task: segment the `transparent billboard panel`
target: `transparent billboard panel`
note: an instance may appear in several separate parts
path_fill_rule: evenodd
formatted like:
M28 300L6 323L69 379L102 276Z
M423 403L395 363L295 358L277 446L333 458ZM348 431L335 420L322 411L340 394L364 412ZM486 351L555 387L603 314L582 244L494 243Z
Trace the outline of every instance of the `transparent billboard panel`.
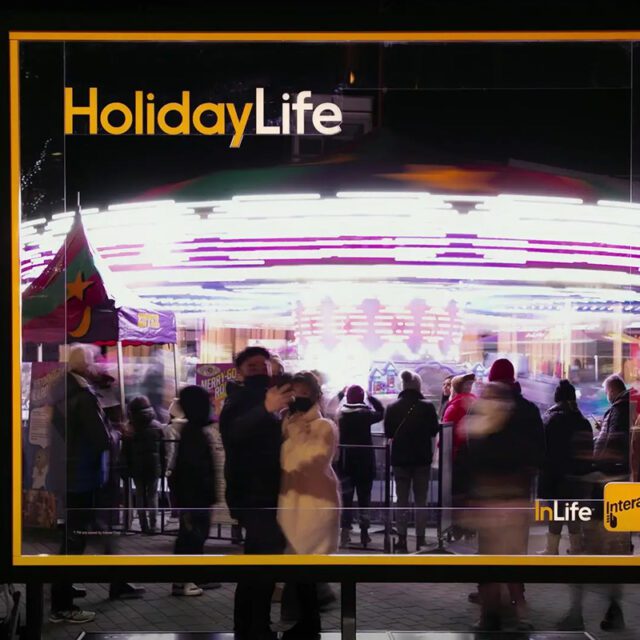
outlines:
M481 562L483 556L585 557L635 555L631 540L639 499L640 448L635 441L640 355L640 211L632 162L633 80L631 45L606 43L432 44L23 42L20 46L22 372L21 475L18 479L23 555L202 556L204 563L229 554L330 555L345 563L411 553L419 563L446 550L454 561ZM44 114L38 106L46 95L52 108Z

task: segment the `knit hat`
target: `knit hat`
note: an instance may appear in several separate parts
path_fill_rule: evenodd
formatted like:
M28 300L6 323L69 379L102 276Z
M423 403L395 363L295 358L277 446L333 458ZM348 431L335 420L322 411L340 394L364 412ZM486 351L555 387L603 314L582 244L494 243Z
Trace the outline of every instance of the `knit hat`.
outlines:
M505 358L498 358L491 366L489 370L489 382L506 382L508 383L515 382L516 377L516 373L510 361Z
M512 363L507 358L500 358L493 362L490 369L488 379L491 382L496 382L513 383L515 380L515 371Z
M179 396L179 402L182 409L188 422L199 426L203 426L212 422L212 409L208 392L202 387L195 385L189 385L181 390Z
M422 379L416 374L408 370L403 370L401 375L403 390L413 389L411 390L421 391L422 383Z
M470 373L455 376L452 380L451 383L452 390L457 394L462 393L462 390L465 384L466 383L475 381L475 374Z
M556 389L554 395L554 402L576 402L576 390L569 380L565 379L561 379Z
M349 404L360 404L364 403L365 397L365 393L363 388L358 385L352 385L348 387L346 394L346 402Z

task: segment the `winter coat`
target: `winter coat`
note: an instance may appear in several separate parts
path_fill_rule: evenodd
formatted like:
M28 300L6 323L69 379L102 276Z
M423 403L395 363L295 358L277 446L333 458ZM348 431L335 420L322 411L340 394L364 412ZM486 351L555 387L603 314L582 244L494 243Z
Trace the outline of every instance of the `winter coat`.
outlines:
M594 461L596 469L608 475L629 475L630 422L630 391L626 391L618 396L604 415L600 431L596 437L594 445Z
M398 399L387 407L384 422L385 436L393 440L391 450L391 465L396 466L430 466L433 455L431 439L438 433L439 425L435 408L433 404L425 400L423 395L419 391L411 389L407 389L400 392Z
M472 404L476 398L475 394L468 393L456 394L453 399L449 401L443 414L442 423L452 423L452 450L453 458L455 458L458 450L462 444L467 440L461 424L462 420L467 414Z
M382 420L384 413L384 406L375 398L369 395L369 400L373 408L365 404L344 404L339 413L339 440L341 445L373 445L371 431L372 425ZM341 476L354 478L373 479L375 475L376 467L375 450L357 447L352 448L342 447L339 453L338 469Z
M175 464L180 436L182 430L187 422L186 418L172 418L171 422L164 428L166 472L168 476L172 474Z
M214 440L211 427L192 424L187 422L183 427L177 449L174 468L170 481L171 492L177 508L207 508L216 503L216 481L214 457L215 457Z
M538 498L545 499L580 498L579 495L563 495L569 486L591 471L593 458L593 441L591 425L576 407L564 402L555 404L546 412L543 419L545 433L546 455L539 483Z
M280 485L280 452L282 435L281 422L278 416L267 411L264 405L265 391L251 388L231 381L227 385L227 396L221 412L219 424L225 453L226 500L233 518L242 518L242 509L257 508L273 509L277 508Z
M285 416L282 426L283 439L280 460L282 475L278 505L278 521L288 543L289 552L299 554L327 554L337 552L340 511L340 496L339 483L331 465L338 443L338 433L334 422L323 418L317 404L304 414L299 412Z
M163 439L164 435L161 425L155 418L155 410L150 407L136 413L132 418L132 434L124 440L123 445L124 454L127 465L129 475L135 479L146 481L158 480L164 471L165 463L165 453Z
M71 493L82 493L94 491L102 487L107 481L109 470L108 452L110 441L104 413L100 406L96 395L87 381L80 375L70 372L52 389L53 423L66 446L66 452L59 452L66 456L66 492Z
M472 407L463 424L467 437L467 445L457 454L464 458L460 466L464 467L467 481L466 492L472 499L496 501L505 500L530 500L533 489L533 482L543 465L545 458L545 444L543 423L537 406L523 397L517 388L492 382L492 387L500 387L502 396L498 399L481 397Z

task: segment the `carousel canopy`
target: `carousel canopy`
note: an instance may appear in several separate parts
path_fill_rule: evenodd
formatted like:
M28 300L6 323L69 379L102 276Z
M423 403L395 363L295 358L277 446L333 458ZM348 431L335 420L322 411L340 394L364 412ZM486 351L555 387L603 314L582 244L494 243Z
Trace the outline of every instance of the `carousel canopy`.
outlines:
M420 190L432 193L494 195L505 193L525 193L533 195L573 197L589 201L601 199L628 199L629 181L605 176L575 172L531 163L513 161L506 164L468 161L450 153L446 156L439 151L381 128L344 145L338 152L303 162L254 168L226 169L179 182L159 186L143 192L137 200L173 199L178 202L204 200L259 193L297 193L316 192L330 195L340 191L377 190L411 191Z
M88 241L80 216L77 215L59 250L42 272L22 294L23 340L27 342L48 343L82 342L103 345L115 344L119 341L126 345L147 344L164 344L176 342L176 323L174 313L156 307L151 303L142 301L137 295L116 282L110 270L101 260Z

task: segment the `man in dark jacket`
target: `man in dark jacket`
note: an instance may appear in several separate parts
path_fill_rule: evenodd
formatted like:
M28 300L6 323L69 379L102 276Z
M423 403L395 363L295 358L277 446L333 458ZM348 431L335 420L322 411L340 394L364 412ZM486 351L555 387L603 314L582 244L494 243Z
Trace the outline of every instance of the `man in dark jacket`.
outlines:
M606 531L602 522L603 515L602 508L605 485L610 482L628 482L630 477L630 393L621 377L614 374L605 379L604 387L607 398L611 405L604 415L599 432L594 441L594 466L597 476L594 482L593 492L595 516L589 524L590 528L585 538L588 553L600 555L625 555L631 553L631 533ZM618 584L611 584L609 590L609 605L600 626L605 631L625 629L625 622L620 602L622 595L622 587Z
M549 500L582 500L589 497L585 487L589 487L583 477L592 470L593 456L593 439L591 425L578 409L575 387L567 380L560 380L554 394L554 403L545 414L543 419L545 432L546 456L538 487L538 498ZM558 555L563 522L549 522L546 547L542 554L551 555ZM570 553L577 555L582 553L581 522L567 522L570 542Z
M399 535L396 550L400 552L407 552L407 522L410 490L413 489L416 512L416 546L418 550L425 545L426 515L426 506L431 463L433 455L432 438L438 433L439 425L436 410L432 403L425 400L421 392L421 378L411 371L402 371L401 376L403 388L397 400L387 408L384 423L386 437L392 442L391 459L396 483L397 505L400 510L397 527Z
M220 417L220 430L225 451L226 500L232 515L246 531L245 554L276 554L284 551L285 541L277 521L277 508L281 471L280 463L281 431L280 413L293 398L290 385L271 386L271 367L269 351L260 347L249 347L237 355L235 364L244 382L240 384L230 382L227 387L227 396ZM270 609L274 582L240 582L235 590L234 629L237 636L270 640L278 637L270 628Z
M370 507L372 487L376 468L375 452L372 446L371 426L382 420L384 413L383 405L374 397L369 394L368 399L371 406L365 404L365 393L361 386L353 385L346 390L346 401L339 412L339 441L341 446L337 469L341 481L343 508L341 519L341 546L350 543L350 534L353 517L353 498L356 491L359 509L361 542L364 546L371 541L368 532L370 521L368 512Z
M72 348L69 353L66 376L61 380L61 385L52 391L54 408L53 423L66 445L66 512L64 536L60 554L82 554L86 548L87 533L93 527L95 519L94 509L99 491L107 479L109 438L104 415L97 398L87 379L89 368L94 361L89 346L79 345ZM95 618L95 612L81 610L73 604L74 590L72 583L67 581L51 584L51 612L49 620L55 623L65 622L80 623L89 622Z
M616 375L611 375L605 382L605 392L611 405L604 415L601 427L594 443L594 459L596 469L607 475L616 476L627 476L629 472L630 411L630 395L622 378Z

